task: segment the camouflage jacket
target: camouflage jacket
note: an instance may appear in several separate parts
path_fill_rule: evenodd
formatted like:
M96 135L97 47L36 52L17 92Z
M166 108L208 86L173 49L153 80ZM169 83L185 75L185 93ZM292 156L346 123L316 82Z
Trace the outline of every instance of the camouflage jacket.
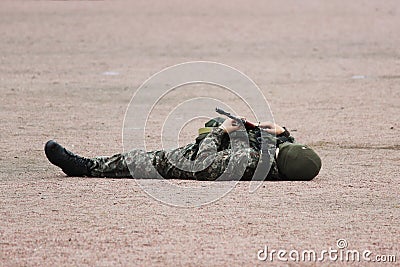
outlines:
M173 178L178 179L209 180L252 180L260 160L268 163L268 173L264 172L262 179L271 180L281 180L277 167L275 156L275 149L278 144L284 142L294 142L294 138L290 136L285 138L279 137L257 130L247 130L247 135L241 131L236 131L229 136L223 129L218 128L214 128L211 132L197 138L195 143L171 150L164 150L154 151L153 165L161 176L167 179ZM223 121L223 119L211 123L213 127L219 126ZM235 140L234 146L230 140ZM210 127L210 122L205 124Z

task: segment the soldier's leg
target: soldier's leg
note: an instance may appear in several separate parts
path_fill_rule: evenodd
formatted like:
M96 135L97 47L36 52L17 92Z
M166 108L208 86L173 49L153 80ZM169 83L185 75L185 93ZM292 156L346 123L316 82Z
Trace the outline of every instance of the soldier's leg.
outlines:
M117 154L111 157L98 157L91 159L79 156L68 150L53 140L49 140L45 145L45 154L51 163L61 168L63 172L70 176L106 177L115 178L161 178L161 177L153 166L154 152L147 152L140 150L135 150L125 153Z
M154 156L154 152L146 152L142 150L133 150L126 153L117 154L113 156L109 157L97 157L92 159L94 164L90 171L91 176L96 177L123 178L137 178L141 179L152 178L161 178L161 177L156 170L152 164Z

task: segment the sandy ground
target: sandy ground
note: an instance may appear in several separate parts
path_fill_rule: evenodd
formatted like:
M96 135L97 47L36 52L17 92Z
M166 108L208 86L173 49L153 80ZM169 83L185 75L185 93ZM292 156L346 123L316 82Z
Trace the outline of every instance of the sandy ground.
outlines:
M48 265L84 265L109 266L113 265L160 266L182 265L215 266L248 266L274 264L257 260L257 251L267 246L271 249L323 250L336 247L336 239L347 239L349 249L370 250L376 255L400 255L400 202L399 197L400 115L400 5L398 1L209 1L189 2L175 1L0 1L0 127L0 266ZM319 176L311 182L265 182L259 190L250 195L246 182L239 183L233 191L218 201L198 208L176 208L158 202L144 193L133 180L69 178L47 161L43 152L44 142L54 138L72 150L86 156L109 155L123 150L121 132L125 110L136 88L151 75L168 66L192 60L209 60L228 64L244 72L258 84L269 101L276 120L289 128L298 140L313 146L323 158L323 167ZM274 261L275 264L291 265L296 263ZM120 75L103 75L114 71Z

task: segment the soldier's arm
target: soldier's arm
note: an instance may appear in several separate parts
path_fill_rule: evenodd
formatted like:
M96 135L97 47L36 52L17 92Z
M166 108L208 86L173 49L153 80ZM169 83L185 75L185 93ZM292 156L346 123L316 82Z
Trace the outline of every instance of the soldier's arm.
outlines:
M196 157L197 160L204 160L209 157L216 153L218 149L221 145L223 137L226 131L222 128L215 128L207 135L200 145L199 150Z
M240 128L238 126L229 124L229 121L224 127L216 128L211 131L203 141L200 146L196 159L196 169L201 171L198 171L194 174L196 179L201 180L214 180L218 178L223 174L226 175L220 179L240 179L242 175L249 163L251 149L248 142L247 136L245 131L235 131ZM218 151L217 147L220 147L224 136L229 131L231 139L231 148L229 149ZM231 159L235 161L231 165L230 163Z
M291 135L289 131L284 127L280 126L277 124L270 122L262 122L264 123L259 123L259 127L266 132L267 132L277 137L277 145L284 142L289 142L293 143L295 139Z

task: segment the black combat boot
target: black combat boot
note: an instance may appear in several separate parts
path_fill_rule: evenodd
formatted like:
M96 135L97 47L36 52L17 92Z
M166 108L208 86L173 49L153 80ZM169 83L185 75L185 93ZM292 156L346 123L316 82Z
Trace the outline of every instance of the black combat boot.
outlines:
M56 142L50 139L45 145L45 153L49 161L53 164L61 168L63 172L69 176L75 176L79 177L84 176L90 176L90 169L94 164L93 160L78 156L64 148Z

